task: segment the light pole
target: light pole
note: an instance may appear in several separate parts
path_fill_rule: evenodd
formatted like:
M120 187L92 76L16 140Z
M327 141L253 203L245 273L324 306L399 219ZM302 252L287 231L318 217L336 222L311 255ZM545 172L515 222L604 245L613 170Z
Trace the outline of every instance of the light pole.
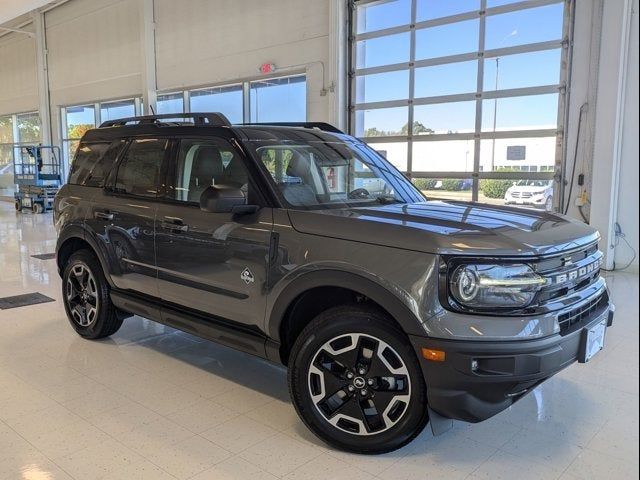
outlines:
M493 125L492 151L490 171L494 171L495 165L495 137L497 117L497 96L494 100ZM499 62L500 58L496 56L495 60L496 64L495 85L494 91L498 91L499 69Z

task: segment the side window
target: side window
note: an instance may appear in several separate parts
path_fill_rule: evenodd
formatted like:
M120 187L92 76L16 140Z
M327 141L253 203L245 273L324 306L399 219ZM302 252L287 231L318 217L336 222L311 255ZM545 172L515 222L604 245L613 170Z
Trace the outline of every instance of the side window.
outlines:
M169 141L165 139L148 139L136 139L132 141L126 154L119 166L116 179L115 186L116 192L152 197L157 196L159 187L161 166L164 159Z
M289 164L293 155L292 150L285 148L272 148L266 147L259 150L261 160L277 184L286 183L300 183L300 179L286 174L289 168Z
M170 199L199 204L202 193L210 186L228 186L241 189L248 195L248 173L243 160L228 142L222 139L185 139L180 141L174 174L170 177L167 194Z
M69 178L69 184L80 185L85 185L88 179L100 177L103 178L103 168L101 160L104 158L104 154L109 148L110 142L102 142L100 143L81 143L78 148L72 163ZM89 186L98 186L93 184Z

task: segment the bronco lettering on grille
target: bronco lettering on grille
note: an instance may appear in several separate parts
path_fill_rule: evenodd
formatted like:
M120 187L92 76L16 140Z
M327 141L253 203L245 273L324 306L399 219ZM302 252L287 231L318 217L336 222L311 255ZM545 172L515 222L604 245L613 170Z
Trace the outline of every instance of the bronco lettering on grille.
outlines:
M572 282L578 280L591 274L596 271L601 267L603 262L601 257L599 259L586 265L574 269L556 276L550 277L550 283L556 284L560 284L565 283L570 281Z

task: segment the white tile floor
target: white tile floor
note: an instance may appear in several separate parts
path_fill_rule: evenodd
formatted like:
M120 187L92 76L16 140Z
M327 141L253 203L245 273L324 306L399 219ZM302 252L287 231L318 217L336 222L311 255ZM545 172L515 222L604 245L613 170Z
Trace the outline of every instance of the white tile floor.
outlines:
M78 480L117 479L350 479L383 478L387 479L452 478L485 479L629 479L638 477L638 358L638 275L620 273L608 277L618 309L616 323L608 333L606 349L588 365L572 365L510 409L488 421L475 425L457 423L453 430L435 439L428 428L403 450L375 457L346 454L326 447L304 428L288 400L285 369L137 317L130 319L113 338L98 342L82 341L69 326L59 299L60 283L53 260L36 260L30 255L55 251L55 236L50 215L15 214L11 204L0 202L0 297L38 291L59 301L0 312L0 479L74 479Z

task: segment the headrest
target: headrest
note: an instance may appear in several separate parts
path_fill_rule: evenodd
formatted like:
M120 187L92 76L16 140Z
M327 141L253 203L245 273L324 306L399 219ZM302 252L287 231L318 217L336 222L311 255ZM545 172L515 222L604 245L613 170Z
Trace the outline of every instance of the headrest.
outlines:
M192 171L192 177L206 177L209 179L220 175L224 172L224 167L218 147L208 145L200 147L197 151L193 162Z

